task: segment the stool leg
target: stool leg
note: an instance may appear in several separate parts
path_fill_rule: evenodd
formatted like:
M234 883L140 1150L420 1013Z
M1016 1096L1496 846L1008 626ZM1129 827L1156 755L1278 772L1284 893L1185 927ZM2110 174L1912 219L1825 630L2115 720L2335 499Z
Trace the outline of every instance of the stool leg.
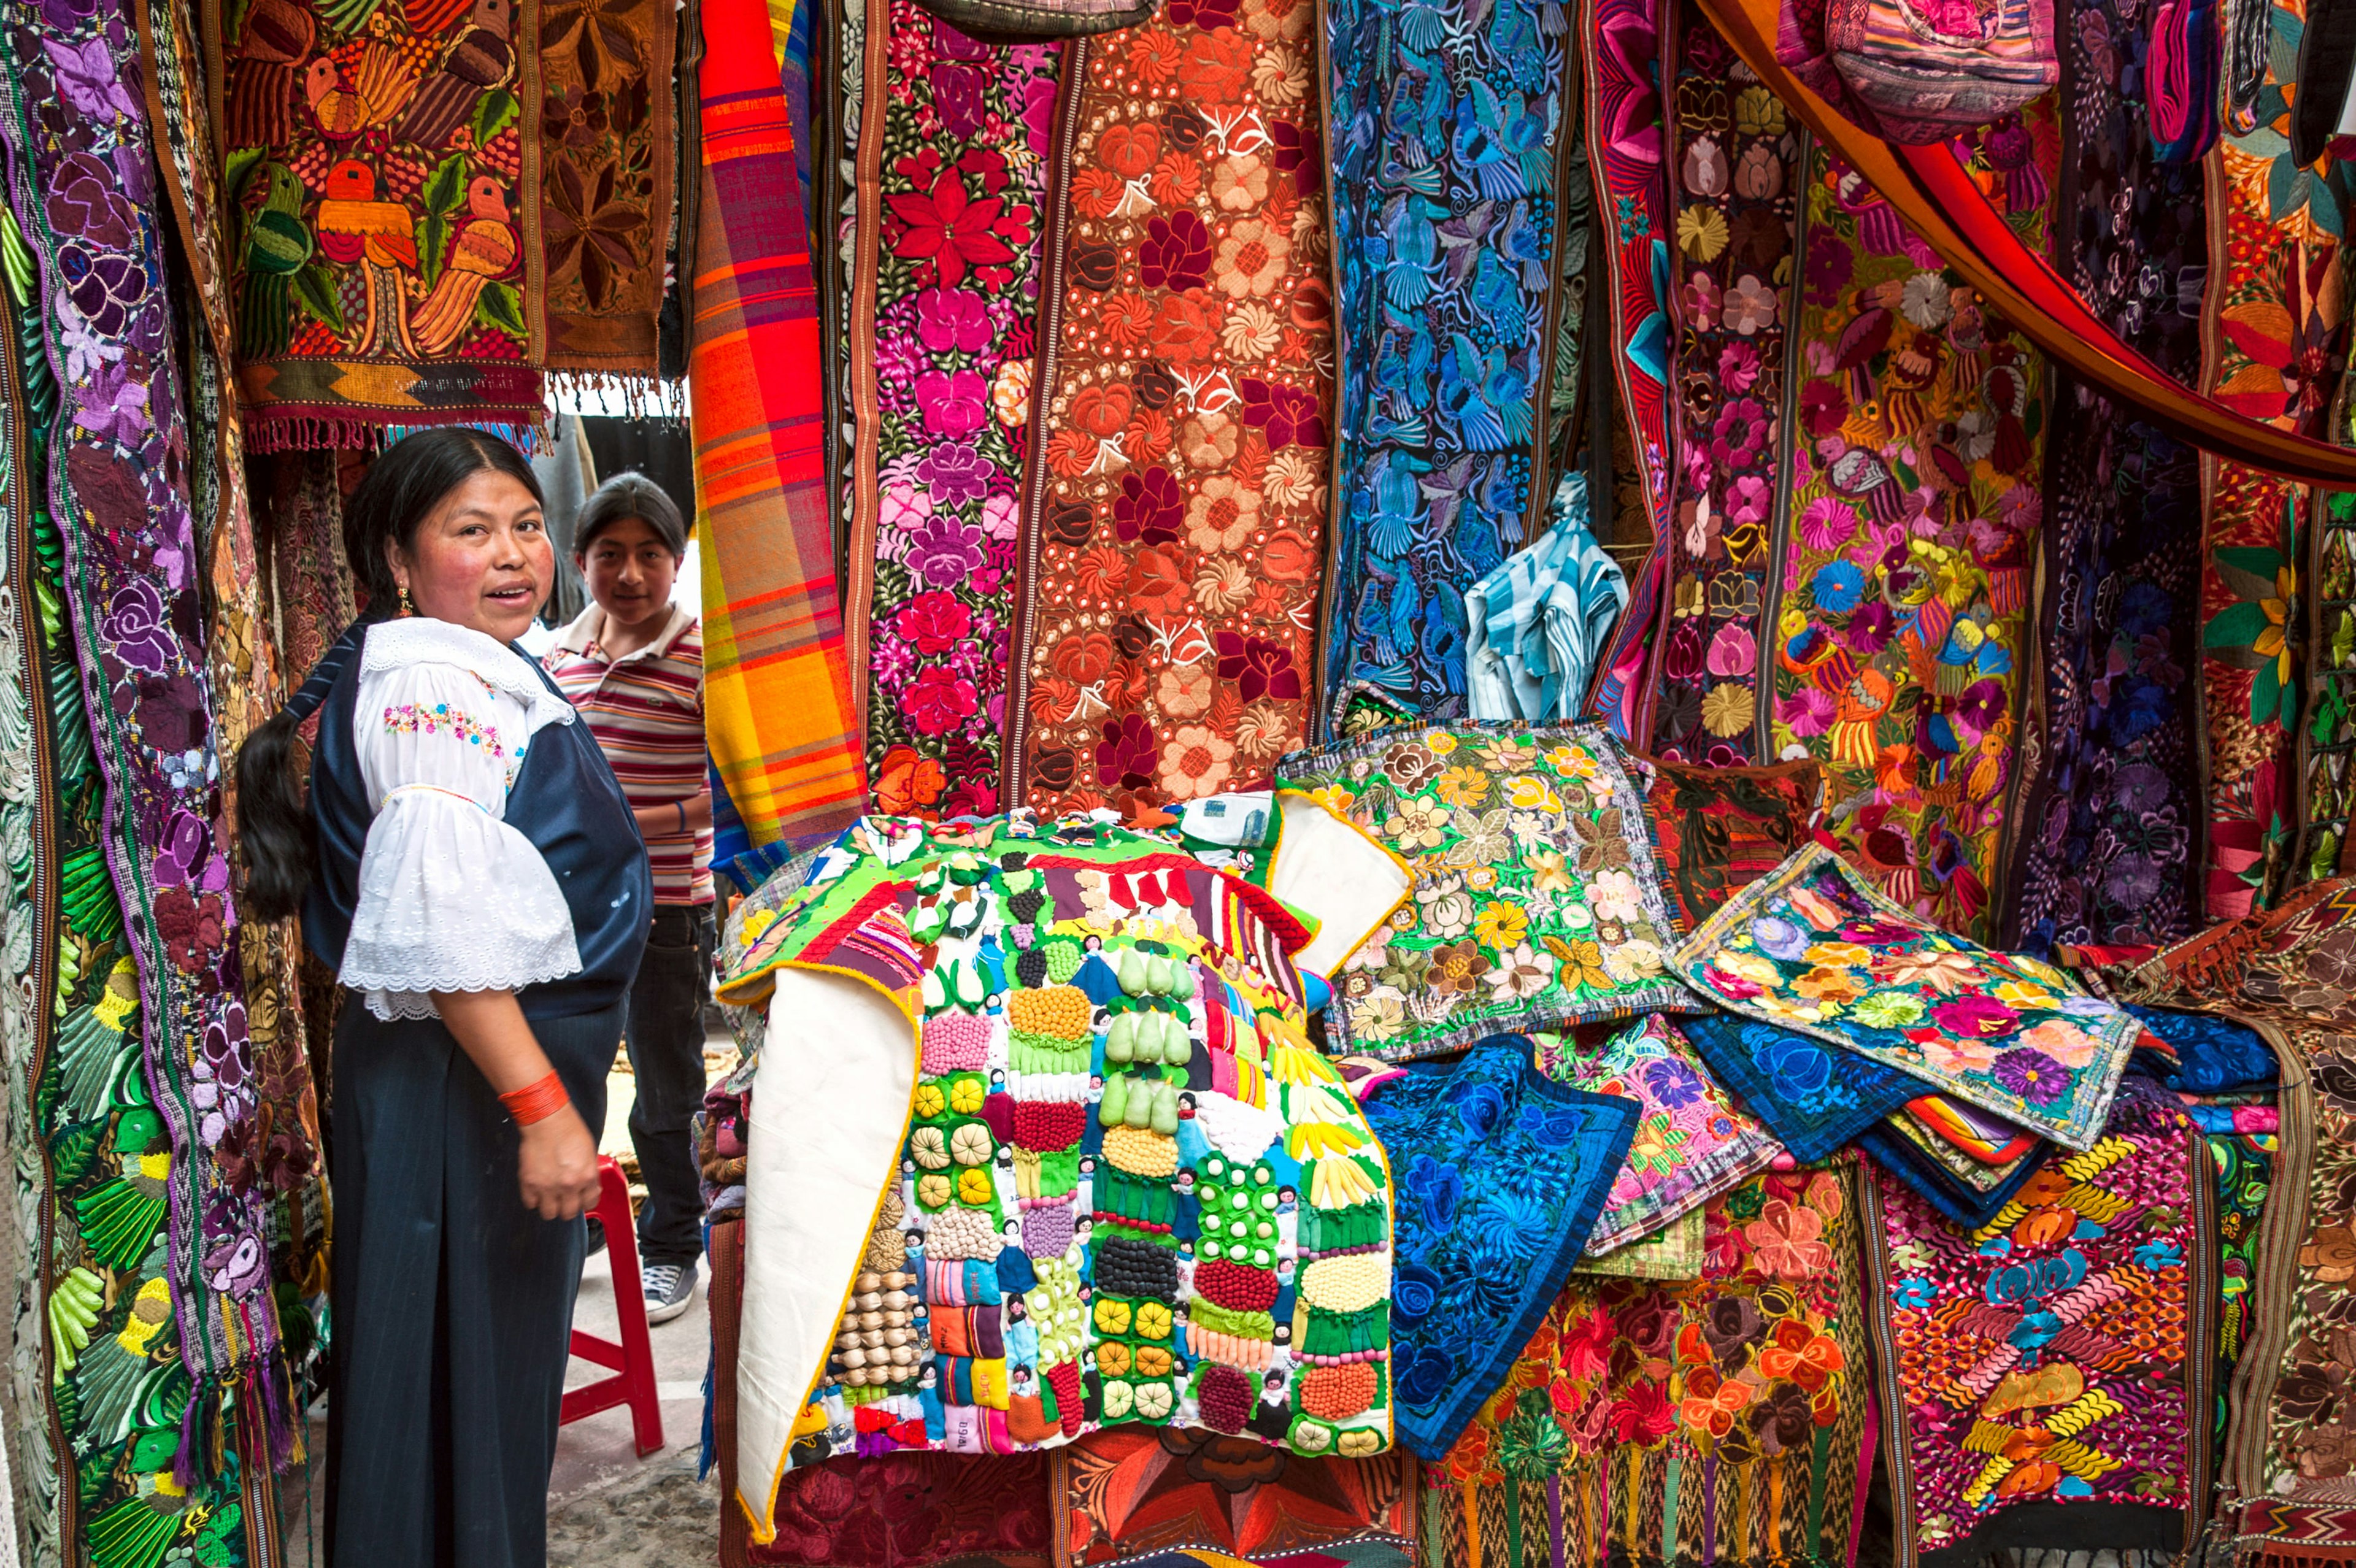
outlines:
M611 1261L624 1365L621 1373L632 1413L637 1451L642 1457L663 1446L659 1401L626 1182L617 1164L609 1157L601 1160L601 1199L597 1211L606 1234Z

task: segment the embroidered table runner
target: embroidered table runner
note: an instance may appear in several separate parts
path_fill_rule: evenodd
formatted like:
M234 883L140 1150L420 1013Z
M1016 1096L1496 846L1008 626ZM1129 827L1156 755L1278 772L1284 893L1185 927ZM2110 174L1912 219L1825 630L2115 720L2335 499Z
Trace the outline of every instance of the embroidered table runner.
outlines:
M1066 117L1055 144L1062 181L1047 241L1052 268L1043 298L1029 486L1022 508L1023 624L1014 645L1004 801L1052 813L1130 803L1166 805L1266 783L1280 756L1308 740L1330 465L1333 339L1313 7L1303 0L1179 0L1136 27L1068 46Z

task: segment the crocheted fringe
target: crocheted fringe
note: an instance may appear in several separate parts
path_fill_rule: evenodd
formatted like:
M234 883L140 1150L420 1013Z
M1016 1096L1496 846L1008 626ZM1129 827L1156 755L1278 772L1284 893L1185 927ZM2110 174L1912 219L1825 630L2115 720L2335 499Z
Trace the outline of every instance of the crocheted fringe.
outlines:
M375 452L412 431L447 425L466 425L500 436L529 456L545 455L553 450L545 411L537 419L503 421L473 417L476 411L462 409L405 411L401 421L391 422L305 413L262 413L249 416L245 427L247 451L257 455L317 450Z
M652 377L596 370L552 368L544 373L552 401L559 398L574 401L594 400L605 405L617 400L629 419L685 420L689 414L687 383L684 379L667 380Z
M244 423L244 444L248 453L265 454L316 450L347 450L373 451L383 442L384 425L369 421L266 411L248 414Z

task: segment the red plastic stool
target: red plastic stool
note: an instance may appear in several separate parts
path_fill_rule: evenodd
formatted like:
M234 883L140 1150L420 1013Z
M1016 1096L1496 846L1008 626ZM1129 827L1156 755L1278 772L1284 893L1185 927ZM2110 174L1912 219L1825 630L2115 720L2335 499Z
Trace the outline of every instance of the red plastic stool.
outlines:
M570 1341L571 1355L615 1371L616 1374L564 1392L562 1402L560 1424L569 1424L626 1403L632 1412L637 1451L641 1458L663 1446L659 1399L635 1242L635 1223L626 1179L614 1158L600 1159L601 1194L594 1213L606 1237L621 1337L618 1344L574 1328Z

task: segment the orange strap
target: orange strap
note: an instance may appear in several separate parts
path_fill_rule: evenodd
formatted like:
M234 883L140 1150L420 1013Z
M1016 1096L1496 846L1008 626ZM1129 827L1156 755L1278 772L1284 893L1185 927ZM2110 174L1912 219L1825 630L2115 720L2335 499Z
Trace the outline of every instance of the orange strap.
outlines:
M1779 0L1697 0L1741 58L1818 138L1886 199L1933 250L2005 318L2052 358L2190 444L2254 468L2329 489L2356 489L2356 449L2338 447L2249 419L2177 384L2157 369L2090 311L2045 260L2010 229L1946 144L1893 148L1855 125L1801 81L1775 55Z
M569 1104L569 1097L557 1072L552 1070L541 1079L522 1088L503 1093L498 1097L519 1127L530 1125L555 1114Z

